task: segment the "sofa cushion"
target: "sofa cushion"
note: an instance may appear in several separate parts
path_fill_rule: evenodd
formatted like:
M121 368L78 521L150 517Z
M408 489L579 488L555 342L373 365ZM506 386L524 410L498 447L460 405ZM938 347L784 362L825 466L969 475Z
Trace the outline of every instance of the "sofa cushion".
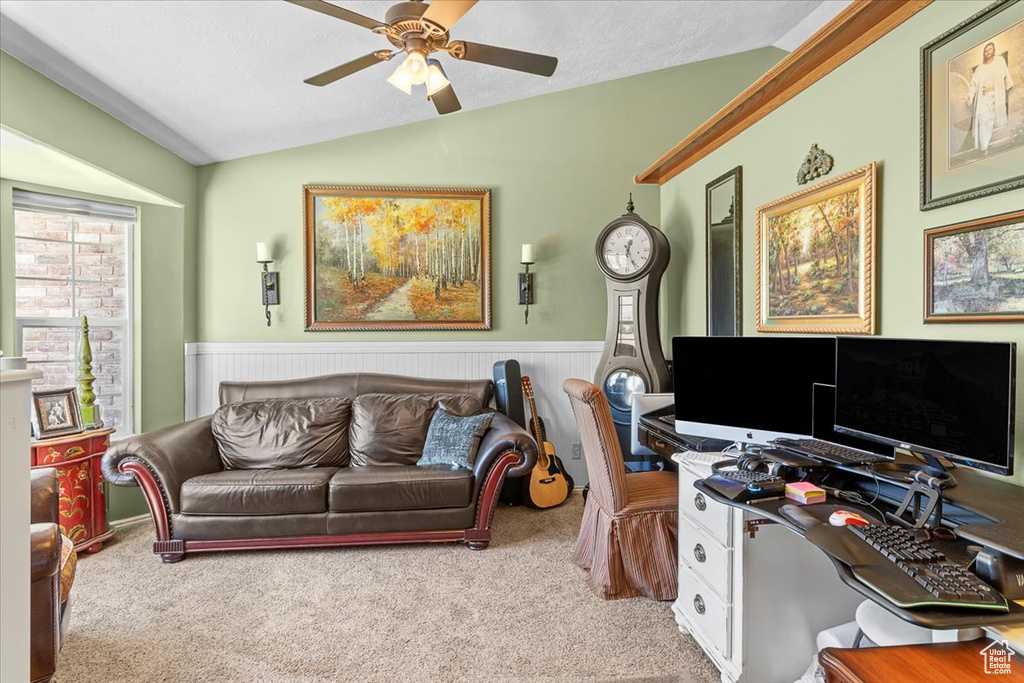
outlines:
M488 413L464 417L450 414L442 403L436 410L429 426L422 457L418 462L418 466L439 465L447 465L452 468L460 468L471 469L476 456L481 438L490 425L493 415Z
M351 414L351 401L346 398L264 400L222 405L212 416L212 429L225 469L282 469L312 467L341 467L349 464L348 432Z
M274 515L320 513L326 512L328 483L339 468L325 468L228 470L197 476L185 481L180 488L181 509L184 514L217 515Z
M334 474L329 485L329 508L331 512L354 512L384 510L388 511L464 507L470 504L473 485L473 474L466 470L453 470L448 465L420 467L368 466L341 469Z
M438 404L444 400L449 412L459 415L471 415L479 412L482 406L477 399L467 395L425 394L392 395L388 394L363 394L354 401L352 411L352 424L350 436L351 462L352 466L397 465L415 465L421 456L431 419Z

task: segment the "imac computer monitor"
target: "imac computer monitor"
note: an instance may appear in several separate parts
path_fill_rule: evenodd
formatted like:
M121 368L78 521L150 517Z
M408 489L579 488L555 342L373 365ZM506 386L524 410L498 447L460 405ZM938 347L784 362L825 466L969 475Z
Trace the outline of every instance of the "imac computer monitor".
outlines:
M809 438L812 433L812 400L814 383L834 384L835 337L776 337L758 336L752 337L673 337L673 362L676 424L677 432L748 443L766 443L775 438Z
M837 341L836 429L844 433L882 441L925 456L942 457L956 463L1005 475L1012 474L1014 439L1015 343L850 338L842 337Z

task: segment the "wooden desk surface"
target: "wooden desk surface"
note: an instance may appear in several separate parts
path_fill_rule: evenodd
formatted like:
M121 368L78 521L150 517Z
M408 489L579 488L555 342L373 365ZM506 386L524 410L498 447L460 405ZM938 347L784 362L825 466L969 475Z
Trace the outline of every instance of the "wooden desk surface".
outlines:
M826 648L819 653L819 661L825 670L827 683L893 683L897 682L962 683L998 680L1003 682L1024 683L1024 658L1018 653L1009 658L1009 673L986 673L986 657L980 652L994 642L988 638L970 641L917 645L862 648L858 649ZM992 650L1000 647L997 643Z

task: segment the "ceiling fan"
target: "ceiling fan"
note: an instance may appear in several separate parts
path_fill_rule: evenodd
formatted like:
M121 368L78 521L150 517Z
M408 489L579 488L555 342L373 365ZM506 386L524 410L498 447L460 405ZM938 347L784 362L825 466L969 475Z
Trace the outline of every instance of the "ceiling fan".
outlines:
M412 85L425 84L428 97L441 115L461 110L461 105L440 62L428 56L435 52L445 52L456 59L486 64L549 77L554 73L558 60L554 57L464 41L449 41L449 32L453 25L476 4L477 0L434 0L428 4L419 0L397 3L386 12L385 23L372 19L322 0L286 0L292 3L369 29L387 38L399 50L379 50L308 78L303 82L317 86L324 86L378 63L388 61L401 53L407 56L387 81L407 94L412 94Z

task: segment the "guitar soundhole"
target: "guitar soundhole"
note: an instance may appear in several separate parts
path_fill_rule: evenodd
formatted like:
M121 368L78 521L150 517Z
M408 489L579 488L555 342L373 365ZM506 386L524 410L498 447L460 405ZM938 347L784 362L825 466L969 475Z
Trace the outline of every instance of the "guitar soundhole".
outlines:
M555 477L548 477L550 478L541 479L540 482L542 484L549 484L555 482Z
M706 501L704 497L700 492L695 496L694 501L695 507L700 511L705 511L707 507Z
M706 611L706 607L704 602L701 596L698 593L693 600L694 607L698 614L703 615Z
M695 546L693 551L697 561L703 563L706 559L706 554L704 549L702 545L698 543Z

